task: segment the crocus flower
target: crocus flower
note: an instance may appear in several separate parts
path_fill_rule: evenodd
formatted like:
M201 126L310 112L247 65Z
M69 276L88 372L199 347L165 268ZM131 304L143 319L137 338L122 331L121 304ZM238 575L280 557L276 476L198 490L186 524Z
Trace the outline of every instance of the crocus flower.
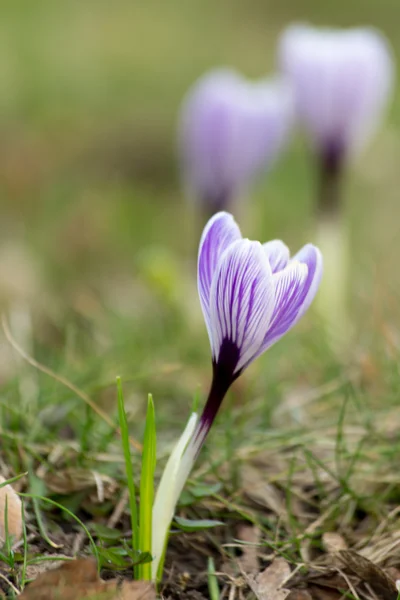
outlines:
M279 45L279 61L281 69L292 86L296 112L313 149L317 179L316 198L317 215L315 241L322 251L327 269L330 275L324 282L318 296L317 307L334 350L342 356L351 337L352 324L347 308L347 297L351 282L350 274L351 250L349 235L342 212L342 196L345 171L350 160L355 158L365 148L381 121L393 87L394 69L392 54L386 39L380 32L372 28L335 29L319 28L298 24L287 27L282 36Z
M189 92L184 100L179 119L179 143L183 177L190 194L211 214L230 205L237 197L246 192L255 177L263 170L269 167L281 150L288 136L293 114L292 96L288 85L279 79L263 80L256 82L247 81L234 71L227 69L217 69L201 77Z
M248 366L293 327L308 309L317 291L322 275L322 257L320 251L311 244L306 244L292 259L286 245L278 239L264 244L242 238L239 228L232 216L225 212L220 212L210 219L204 230L200 243L198 259L198 291L212 351L213 377L208 399L197 429L196 452L200 449L222 401L230 386Z
M386 107L393 86L394 70L392 55L386 38L378 31L372 28L334 29L315 28L305 25L297 24L288 27L282 35L279 46L279 59L280 67L291 83L293 88L296 111L316 151L329 165L331 169L338 169L345 158L361 150L374 132Z
M154 557L152 566L153 578L157 577L171 521L180 495L203 443L229 387L254 360L276 342L298 322L310 305L317 291L322 275L322 255L314 245L306 244L292 259L286 245L278 239L264 244L243 238L233 216L225 212L219 212L210 219L204 230L200 243L198 258L198 291L212 350L213 378L207 402L199 420L197 413L192 414L184 431L171 454L159 484L153 509L153 536L152 553Z

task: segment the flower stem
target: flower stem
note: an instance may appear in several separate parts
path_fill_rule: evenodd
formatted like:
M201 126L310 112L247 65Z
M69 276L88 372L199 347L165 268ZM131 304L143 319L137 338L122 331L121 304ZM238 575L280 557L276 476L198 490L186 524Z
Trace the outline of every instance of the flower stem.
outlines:
M343 153L337 149L333 148L329 148L323 152L318 160L318 178L317 205L319 216L323 215L327 217L330 215L338 215L341 211L341 207L343 164Z
M323 281L316 299L317 306L333 350L342 353L349 341L351 329L347 304L347 293L349 282L349 275L350 251L347 225L344 219L342 201L343 166L343 153L337 149L332 148L326 150L318 160L318 172L316 242L324 257L325 270L327 274Z
M204 408L195 432L193 437L196 450L196 457L197 457L213 423L224 398L229 388L237 376L230 376L219 369L218 365L214 364L213 367L213 377L207 401Z
M232 203L232 194L225 192L220 192L219 194L207 195L204 196L201 203L202 207L202 219L206 222L213 216L217 213L221 211L225 211L229 209Z

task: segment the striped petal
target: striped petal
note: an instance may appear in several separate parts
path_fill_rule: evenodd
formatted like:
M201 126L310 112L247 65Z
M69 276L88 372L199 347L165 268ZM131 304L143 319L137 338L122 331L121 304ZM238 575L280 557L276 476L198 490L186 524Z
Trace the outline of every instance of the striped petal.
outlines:
M388 103L394 83L394 66L393 53L385 36L373 28L326 29L297 24L290 26L284 31L279 44L279 61L282 69L292 84L295 98L297 113L317 150L327 150L332 146L346 152L356 153L363 148L377 128Z
M285 268L289 262L290 254L289 248L280 240L274 240L263 244L263 247L270 264L273 273L281 270Z
M274 288L271 269L269 263L265 258L265 251L260 243L247 240L239 240L230 245L219 262L212 282L210 296L210 309L211 339L213 359L217 365L236 374L248 365L258 353L268 330L269 324L274 308ZM220 365L229 359L222 350L230 348L230 356L235 355L235 364ZM236 348L238 352L232 354L232 348Z
M319 250L309 243L293 258L285 269L273 275L275 290L275 305L269 328L262 347L262 353L293 327L304 314L309 307L317 291L322 275L322 256Z
M219 260L224 251L234 242L241 239L241 235L240 230L232 215L225 212L219 212L209 220L203 232L199 247L198 258L198 291L203 312L209 336L211 341L210 310L210 291L213 277Z
M289 135L294 115L294 106L292 89L282 77L249 82L233 69L219 68L212 70L201 77L189 91L183 102L179 117L178 137L183 179L190 195L210 210L228 206L236 198L245 193L260 173L271 166L283 149Z
M297 320L303 316L311 304L318 290L323 273L323 258L319 249L315 246L311 244L306 244L292 259L297 261L308 266L308 275L306 280L301 298L301 307L297 316Z

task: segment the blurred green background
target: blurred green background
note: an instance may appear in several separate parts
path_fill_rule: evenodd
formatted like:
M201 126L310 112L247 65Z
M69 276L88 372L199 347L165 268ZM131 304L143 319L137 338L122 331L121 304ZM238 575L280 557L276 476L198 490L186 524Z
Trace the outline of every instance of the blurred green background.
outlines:
M135 2L124 0L5 0L0 6L0 293L17 339L38 358L91 393L104 406L114 402L113 378L120 373L127 382L132 405L142 411L147 391L153 391L160 410L171 423L182 422L182 406L188 407L197 388L204 394L209 380L209 345L197 298L195 256L200 228L181 191L176 158L176 122L181 98L196 78L214 66L229 65L254 78L274 71L276 42L282 29L294 19L335 26L375 25L387 35L398 57L400 49L398 0L352 0L333 2L314 0L182 0ZM395 94L388 118L366 153L351 167L345 193L346 211L352 234L354 280L350 295L361 338L369 343L384 320L399 317L400 184L400 104ZM254 196L240 209L246 236L263 239L282 238L294 250L312 238L314 178L310 157L301 136L297 135L275 169L254 189ZM249 389L261 398L283 385L305 380L321 383L328 374L315 368L330 362L315 340L316 320L308 319L255 366L248 377ZM0 381L5 385L15 376L16 362L5 340L0 344ZM37 406L53 393L54 384L42 381ZM57 402L65 397L58 391Z

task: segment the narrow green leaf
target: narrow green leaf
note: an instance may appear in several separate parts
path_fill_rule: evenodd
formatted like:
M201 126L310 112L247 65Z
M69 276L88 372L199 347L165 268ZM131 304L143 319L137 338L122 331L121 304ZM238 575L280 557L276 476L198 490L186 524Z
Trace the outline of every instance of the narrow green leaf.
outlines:
M38 499L43 498L43 493L44 487L43 482L36 477L31 471L29 474L29 480L30 488L32 492L32 501L34 512L39 530L42 537L50 546L56 549L60 549L63 545L57 544L50 539L48 534L46 528L42 515L41 510Z
M196 502L197 500L193 494L188 490L184 489L180 495L178 503L180 507L185 507L190 506Z
M121 378L117 376L116 380L117 384L118 408L118 412L121 435L121 440L125 463L125 467L129 496L129 501L131 517L132 541L132 550L138 550L138 524L136 498L136 493L134 481L132 460L130 450L130 444L128 426L125 409ZM134 566L134 574L137 579L138 570Z
M5 487L5 486L17 481L28 474L28 472L24 472L24 473L18 475L6 480L5 481L0 483L0 488Z
M208 484L210 485L205 484L193 486L190 489L191 494L198 499L214 495L220 491L222 487L221 483L218 482L214 484Z
M208 585L210 600L219 600L220 596L220 592L216 575L214 562L212 558L213 557L209 557L208 562Z
M101 548L99 551L100 563L101 567L116 570L122 570L126 569L130 566L130 562L123 556L116 552L111 548Z
M176 516L175 517L175 524L182 530L186 532L198 531L224 525L224 523L220 521L216 520L203 519L197 520L192 520Z
M97 563L99 562L98 550L93 538L88 529L82 521L74 514L68 510L62 505L50 499L45 497L23 492L19 492L18 495L23 498L30 498L34 502L39 500L49 504L56 507L65 512L80 525L85 532L87 536L92 547L93 553L96 559Z
M151 563L153 559L152 555L148 552L140 553L142 552L133 552L129 550L128 549L127 554L130 557L134 563L135 564L139 565L145 563L149 563L151 566Z
M142 463L140 486L139 537L139 548L142 553L151 553L152 549L152 515L154 496L154 474L156 462L156 433L154 403L151 395L149 393L145 429L143 444ZM140 579L150 581L152 578L152 572L151 563L147 562L138 566Z
M121 536L121 532L118 529L110 528L106 526L99 523L90 523L90 529L94 535L104 541L111 541L120 540Z

